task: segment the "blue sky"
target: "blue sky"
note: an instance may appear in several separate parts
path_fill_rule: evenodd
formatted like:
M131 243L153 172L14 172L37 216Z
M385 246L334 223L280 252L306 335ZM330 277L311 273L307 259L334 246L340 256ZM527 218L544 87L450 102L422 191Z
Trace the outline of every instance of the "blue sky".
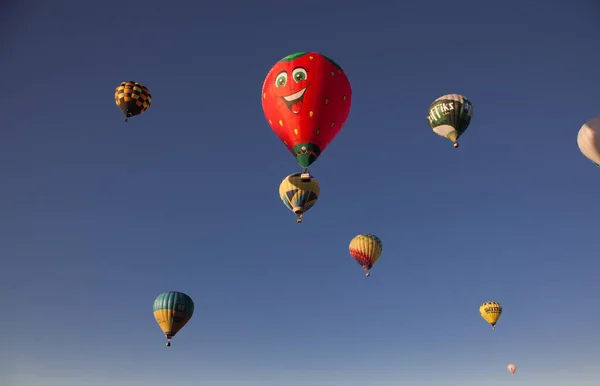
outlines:
M598 5L593 1L404 1L372 2L338 1L104 2L63 1L59 5L23 0L9 8L2 19L0 133L0 295L3 342L0 352L0 383L15 386L147 385L272 386L507 385L595 385L600 374L598 216L599 170L580 153L575 142L578 128L600 112L598 96ZM301 169L269 127L261 110L260 91L265 76L276 60L298 51L321 51L345 68L353 88L353 106L346 126L311 169L321 184L321 198L300 226L279 199L277 189L282 178ZM458 149L431 131L424 116L431 101L446 93L462 93L474 103L474 118ZM195 299L196 313L168 350L152 315L152 302L160 291L183 290ZM114 88L124 80L140 81L149 87L154 101L148 112L125 123L113 100ZM348 254L348 242L358 233L375 233L384 241L383 255L368 279ZM495 332L479 317L478 305L492 299L505 307ZM505 368L509 362L519 366L514 377Z

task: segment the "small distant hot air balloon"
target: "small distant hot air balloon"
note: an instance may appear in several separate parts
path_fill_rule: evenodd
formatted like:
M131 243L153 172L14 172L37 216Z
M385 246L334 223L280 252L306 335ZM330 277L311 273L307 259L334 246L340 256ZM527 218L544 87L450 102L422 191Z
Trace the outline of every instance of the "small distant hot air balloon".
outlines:
M598 116L585 123L580 129L578 133L577 140L578 145L581 152L597 166L600 167L600 116Z
M153 307L154 316L158 324L167 338L166 346L171 346L171 340L187 323L192 317L194 310L194 302L187 294L175 291L170 291L161 294L155 299Z
M125 123L131 117L139 115L145 112L150 107L152 98L148 88L137 82L130 81L126 82L122 82L115 90L115 94L114 96L116 105L119 107L125 116Z
M303 214L305 213L316 204L320 194L320 186L317 180L312 175L307 179L302 177L301 173L297 173L287 176L281 183L279 189L280 197L286 207L296 214L298 223L301 223Z
M282 59L273 66L265 78L262 89L262 104L265 116L272 129L304 169L303 178L309 178L308 167L314 162L333 140L344 126L351 108L352 92L350 83L345 73L339 65L329 58L316 52L298 52Z
M513 364L509 364L507 367L508 371L509 371L513 374L515 373L516 369L516 365Z
M473 107L470 101L464 96L457 94L448 94L438 98L433 102L429 108L427 117L429 125L435 133L452 141L456 149L459 145L457 141L462 136L469 126L473 115Z
M495 326L498 320L502 313L502 308L500 304L496 302L486 302L481 305L479 310L482 317L485 321L491 325L495 331Z
M370 276L370 270L378 260L382 252L382 242L377 236L370 234L360 234L352 239L349 246L350 255L363 269L366 273L366 277Z

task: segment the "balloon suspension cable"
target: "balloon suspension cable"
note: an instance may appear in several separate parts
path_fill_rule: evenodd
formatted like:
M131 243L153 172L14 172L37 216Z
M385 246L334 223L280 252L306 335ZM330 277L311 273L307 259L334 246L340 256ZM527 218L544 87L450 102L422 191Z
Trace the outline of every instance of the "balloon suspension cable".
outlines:
M369 268L367 266L363 266L363 270L365 271L365 276L368 277L370 276Z
M171 346L171 338L168 338L167 341L166 346L169 347Z

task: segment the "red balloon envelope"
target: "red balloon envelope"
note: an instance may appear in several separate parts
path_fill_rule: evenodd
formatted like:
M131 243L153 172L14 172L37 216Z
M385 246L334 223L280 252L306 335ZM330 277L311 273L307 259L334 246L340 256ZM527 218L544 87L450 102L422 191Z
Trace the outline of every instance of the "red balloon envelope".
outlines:
M315 161L341 130L347 120L351 106L352 92L350 83L345 73L339 65L327 57L315 52L300 52L281 59L268 73L262 88L262 104L265 116L273 130L296 158L299 165L307 169Z

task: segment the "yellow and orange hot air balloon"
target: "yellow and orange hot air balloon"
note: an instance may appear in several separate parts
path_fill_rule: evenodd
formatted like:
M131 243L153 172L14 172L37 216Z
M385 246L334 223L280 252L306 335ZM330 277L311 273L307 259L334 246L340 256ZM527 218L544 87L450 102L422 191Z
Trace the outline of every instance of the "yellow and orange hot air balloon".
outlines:
M125 123L131 117L139 115L145 112L150 107L152 100L151 94L147 88L138 82L130 81L122 82L115 90L114 97L116 105L119 107L125 116Z
M482 317L485 321L491 325L495 331L495 326L502 313L502 308L500 304L496 302L485 302L480 306L479 310Z
M370 234L360 234L352 239L349 246L350 256L360 265L366 273L366 276L370 276L370 270L378 260L382 252L382 242L377 236Z

